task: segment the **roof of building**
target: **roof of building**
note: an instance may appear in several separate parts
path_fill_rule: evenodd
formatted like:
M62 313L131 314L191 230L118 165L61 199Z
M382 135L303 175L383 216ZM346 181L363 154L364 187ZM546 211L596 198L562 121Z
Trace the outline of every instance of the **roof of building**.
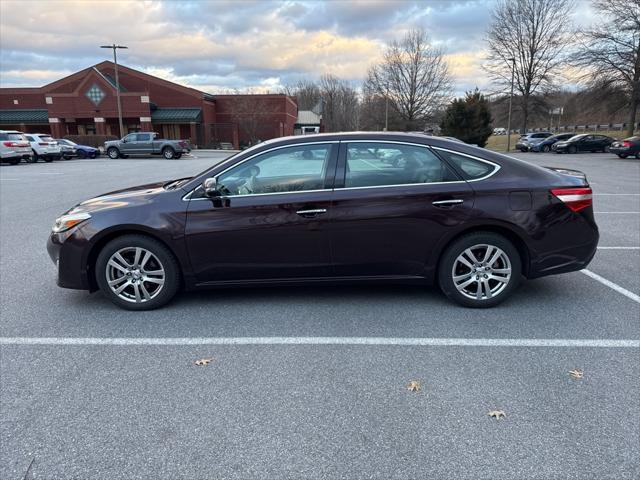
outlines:
M47 109L13 109L9 110L0 110L0 124L48 124L48 113Z
M202 108L158 108L151 112L152 123L174 123L197 122L201 121Z
M321 117L317 114L312 111L308 110L300 110L298 113L298 117L296 123L304 125L320 125L321 121Z

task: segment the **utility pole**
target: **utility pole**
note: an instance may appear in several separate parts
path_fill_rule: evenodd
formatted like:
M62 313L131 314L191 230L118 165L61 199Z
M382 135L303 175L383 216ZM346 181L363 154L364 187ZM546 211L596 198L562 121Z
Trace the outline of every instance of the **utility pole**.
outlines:
M388 82L386 85L385 104L385 126L384 131L387 132L388 130L388 114L389 102L388 97L389 91Z
M113 49L113 54L115 69L115 77L116 89L117 105L119 124L120 139L124 137L124 132L122 115L120 95L120 90L118 70L117 56L116 51L118 49L128 49L127 46L118 45L114 43L115 44L109 45L104 45L99 47L102 48Z
M511 86L511 90L509 100L508 120L507 129L507 152L511 151L510 150L511 126L512 104L514 85L515 62L515 58L510 58L507 60L511 61L512 67Z

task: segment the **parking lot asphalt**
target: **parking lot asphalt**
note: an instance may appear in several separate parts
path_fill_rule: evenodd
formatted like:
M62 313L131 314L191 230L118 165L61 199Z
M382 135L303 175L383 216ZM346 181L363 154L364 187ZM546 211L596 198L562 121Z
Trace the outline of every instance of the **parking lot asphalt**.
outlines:
M163 159L87 160L0 166L0 479L45 478L297 479L301 478L614 479L639 478L640 404L640 203L640 161L603 154L513 154L540 165L574 168L586 172L594 190L594 208L601 233L600 249L588 269L592 276L579 272L525 282L511 299L493 310L467 310L449 303L437 289L397 286L314 287L222 290L182 294L163 310L135 313L119 310L100 295L60 289L55 285L55 268L43 247L55 217L81 200L118 188L195 174L225 157L224 151L168 161ZM506 417L499 420L487 416L490 410L504 410ZM419 393L406 390L411 380L422 382ZM199 358L214 358L208 366L194 366ZM585 372L579 380L568 375L575 368Z

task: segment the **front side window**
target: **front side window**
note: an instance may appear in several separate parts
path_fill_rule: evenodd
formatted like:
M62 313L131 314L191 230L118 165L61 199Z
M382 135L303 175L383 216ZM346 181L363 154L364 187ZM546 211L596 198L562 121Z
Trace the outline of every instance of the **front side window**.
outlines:
M366 143L349 143L347 147L347 153L345 179L345 187L367 187L431 183L460 180L429 148L409 145L371 142Z
M261 154L252 159L242 163L217 177L218 189L224 195L243 195L290 192L324 189L324 180L330 156L332 144L314 144L282 148Z
M137 134L137 141L140 141L147 142L151 140L151 136L149 133L146 133L142 134Z
M136 134L128 134L128 135L124 137L124 141L127 142L131 142L136 141Z
M472 180L484 177L492 173L497 167L491 164L483 162L467 156L448 151L438 150L439 154L443 156L448 161L456 166L463 174L465 180Z

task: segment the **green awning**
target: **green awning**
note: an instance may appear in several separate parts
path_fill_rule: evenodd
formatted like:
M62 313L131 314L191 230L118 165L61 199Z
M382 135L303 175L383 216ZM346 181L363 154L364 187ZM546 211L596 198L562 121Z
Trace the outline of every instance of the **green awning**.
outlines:
M200 108L158 108L151 112L151 120L153 124L161 123L188 123L192 122L199 123L201 120L201 115L202 113Z
M44 109L14 109L12 110L0 110L0 124L4 125L9 124L49 124L48 115L48 110Z

